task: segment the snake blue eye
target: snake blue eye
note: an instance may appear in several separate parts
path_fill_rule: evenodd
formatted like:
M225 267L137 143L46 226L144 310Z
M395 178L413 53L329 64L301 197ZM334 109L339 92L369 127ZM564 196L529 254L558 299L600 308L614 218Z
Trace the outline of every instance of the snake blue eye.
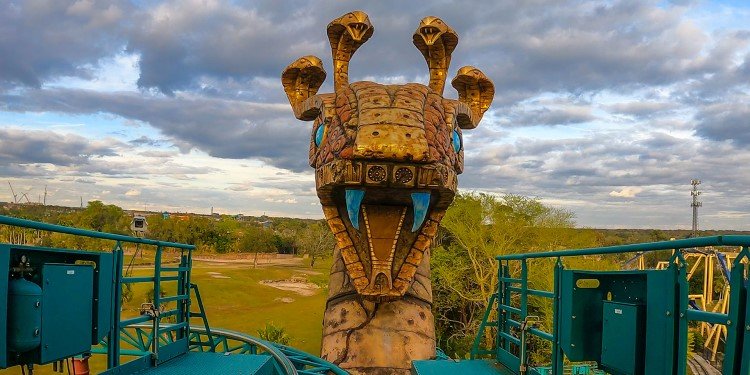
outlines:
M452 133L452 144L455 152L457 153L461 150L462 146L462 141L460 136L457 130L455 128Z
M325 124L321 124L316 131L314 140L315 142L316 147L319 147L323 140L325 132Z

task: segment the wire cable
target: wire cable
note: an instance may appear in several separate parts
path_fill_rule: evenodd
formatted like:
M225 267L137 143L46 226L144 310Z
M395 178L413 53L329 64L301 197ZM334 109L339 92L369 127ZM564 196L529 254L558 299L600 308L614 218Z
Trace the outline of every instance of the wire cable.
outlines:
M132 267L140 249L140 244L138 243L136 243L136 249L128 265L124 274L126 275L124 276L130 276L131 270Z

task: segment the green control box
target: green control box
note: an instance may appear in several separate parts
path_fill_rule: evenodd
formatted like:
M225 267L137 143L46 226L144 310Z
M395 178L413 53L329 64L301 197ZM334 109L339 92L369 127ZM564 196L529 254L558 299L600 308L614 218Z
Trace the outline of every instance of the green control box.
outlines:
M601 364L602 368L614 375L641 375L644 371L644 347L643 339L645 335L645 326L643 316L643 309L641 305L610 301L603 301Z
M47 363L69 357L91 350L94 270L91 265L61 264L44 264L41 271L43 296L42 305L42 318L40 363Z

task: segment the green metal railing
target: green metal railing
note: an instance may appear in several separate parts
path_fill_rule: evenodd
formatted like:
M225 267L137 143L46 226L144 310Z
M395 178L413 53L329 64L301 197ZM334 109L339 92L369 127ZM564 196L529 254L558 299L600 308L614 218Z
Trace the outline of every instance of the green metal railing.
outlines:
M99 345L92 348L92 354L107 355L107 369L120 373L128 373L165 362L189 351L246 354L263 354L273 357L276 374L299 375L331 374L346 375L344 371L332 363L293 348L269 342L237 332L210 328L197 286L191 283L192 253L196 246L94 231L44 223L0 215L0 224L37 230L115 241L112 251L115 258L112 275L113 292L111 297L112 317L108 335ZM134 276L124 275L124 243L155 246L154 272L152 276ZM122 319L122 299L123 285L149 283L153 288L153 301L149 309L141 309L141 315ZM179 251L179 262L176 266L163 264L165 250L172 248ZM164 282L177 282L176 295L162 296ZM190 326L191 318L202 318L201 326ZM199 312L190 312L193 299L198 304ZM121 364L122 356L136 359ZM191 299L191 290L196 296ZM167 309L172 303L176 307Z
M107 233L46 223L0 215L0 224L17 227L53 232L100 239L110 240L128 243L141 244L182 249L189 250L194 250L196 246L192 245L163 241L117 234Z
M592 256L638 252L644 253L667 250L672 250L669 269L677 275L677 281L685 296L680 295L677 305L679 309L680 328L677 332L677 358L687 358L687 321L696 321L726 325L729 331L725 349L725 355L722 374L750 374L750 281L746 277L744 259L750 261L750 236L727 235L607 247L530 253L521 253L498 256L498 289L490 298L471 351L471 359L491 355L518 375L527 362L521 353L521 330L551 343L551 369L528 367L529 374L541 374L562 375L565 368L565 355L560 345L560 276L565 267L563 261L565 257ZM689 309L686 297L688 288L685 270L686 262L681 253L689 249L709 246L739 246L741 250L733 264L730 281L730 305L728 314ZM554 261L554 291L530 289L528 277L529 262L535 259L550 259ZM552 332L523 325L529 317L529 296L549 299L553 307ZM685 360L678 362L674 374L685 374ZM493 338L488 348L481 346L489 329ZM518 272L511 273L512 263Z
M107 368L111 369L120 365L120 355L134 353L128 350L122 351L119 332L124 328L140 323L151 322L156 337L165 332L174 331L178 339L174 342L164 343L159 340L152 340L149 354L158 364L187 351L190 319L190 281L193 245L169 242L117 234L107 233L39 222L0 215L0 224L31 229L67 234L91 238L116 241L112 250L115 259L113 273L112 318L107 339ZM124 261L123 243L156 246L153 276L143 277L131 277L123 275ZM123 284L151 283L153 290L153 309L148 313L133 318L121 319ZM177 249L180 253L179 267L165 267L162 263L163 251L170 248ZM162 297L162 282L177 281L177 295ZM160 307L170 302L176 302L176 308L166 311L161 311ZM161 321L167 318L175 319L175 324L162 328ZM164 351L164 355L160 355L160 351Z

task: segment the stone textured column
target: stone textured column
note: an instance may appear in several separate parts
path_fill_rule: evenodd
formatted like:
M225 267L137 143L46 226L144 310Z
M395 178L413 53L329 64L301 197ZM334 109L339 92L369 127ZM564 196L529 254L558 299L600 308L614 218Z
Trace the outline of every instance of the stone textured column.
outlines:
M329 294L323 324L322 358L332 362L353 374L410 374L411 361L415 359L429 359L435 357L435 341L434 318L431 311L432 295L429 277L429 250L426 251L411 287L403 299L379 303L367 300L358 295L351 283L339 251L336 249L329 284Z

